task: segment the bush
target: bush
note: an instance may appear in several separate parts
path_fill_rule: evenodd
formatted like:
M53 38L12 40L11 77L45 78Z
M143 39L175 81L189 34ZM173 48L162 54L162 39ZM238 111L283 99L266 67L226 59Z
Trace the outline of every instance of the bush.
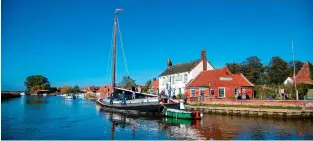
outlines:
M270 97L274 99L276 99L278 95L279 90L277 89L279 89L278 85L274 86L275 85L269 86L262 86L258 85L256 86L255 87L255 98L261 99L265 99Z
M181 94L177 94L176 98L179 99L183 99L184 98L184 94L183 94L179 93Z

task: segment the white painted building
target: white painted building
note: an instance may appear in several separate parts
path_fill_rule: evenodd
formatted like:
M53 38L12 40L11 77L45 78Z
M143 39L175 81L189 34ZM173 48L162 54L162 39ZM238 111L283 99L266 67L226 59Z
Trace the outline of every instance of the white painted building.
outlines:
M206 56L206 51L202 49L201 54L201 59L193 61L186 63L177 64L173 66L172 67L172 63L170 59L168 61L167 68L164 72L159 75L159 90L160 94L163 90L167 95L167 89L170 87L172 91L171 95L184 94L185 94L186 86L192 80L198 75L199 75L201 71L206 70L214 70L213 66L207 61Z

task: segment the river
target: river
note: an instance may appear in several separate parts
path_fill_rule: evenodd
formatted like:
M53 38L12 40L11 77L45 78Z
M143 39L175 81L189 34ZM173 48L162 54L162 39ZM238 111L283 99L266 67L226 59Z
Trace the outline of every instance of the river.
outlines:
M178 120L170 118L164 118L141 116L133 116L100 111L100 107L94 102L84 99L66 100L61 97L57 96L38 97L34 96L22 96L24 97L1 101L1 140L28 140L32 139L41 140L97 140L101 139L109 140L113 139L118 140L163 140L186 139L221 139L225 140L230 139L236 140L237 139L243 140L247 139L260 140L283 140L288 139L306 140L313 139L313 119L279 119L256 117L233 116L223 115L205 114L203 119L195 121L187 120Z

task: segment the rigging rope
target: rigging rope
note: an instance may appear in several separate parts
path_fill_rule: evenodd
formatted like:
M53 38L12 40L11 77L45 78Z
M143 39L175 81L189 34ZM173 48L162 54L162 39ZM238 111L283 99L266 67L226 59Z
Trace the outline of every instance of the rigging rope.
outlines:
M108 75L109 77L108 72L109 74L109 69L112 64L112 60L111 62L113 56L112 53L113 47L113 43L114 29L114 23L113 25L112 36L111 40L111 44L109 53L108 58L108 63L106 75L106 80L109 80Z
M117 23L118 27L117 25L118 28L120 40L121 44L123 57L124 59L124 63L127 75L128 76L130 76L129 73L127 65L126 57L123 45L122 37L119 24L118 17L117 19Z

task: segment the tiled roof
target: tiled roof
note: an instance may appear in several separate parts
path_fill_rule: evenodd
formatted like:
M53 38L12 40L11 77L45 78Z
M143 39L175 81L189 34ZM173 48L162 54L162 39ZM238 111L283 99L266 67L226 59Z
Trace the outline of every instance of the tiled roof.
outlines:
M189 63L176 64L173 66L169 68L168 68L163 72L158 76L163 76L173 74L185 72L191 71L195 66L196 68L196 65L200 63L201 60L194 60L196 61L187 62Z
M203 71L190 83L189 83L187 87L204 87L216 85L217 86L227 85L228 86L252 86L254 85L241 74L232 74L229 70L228 68L224 67L225 68L212 70ZM233 78L232 79L225 81L220 79L223 77L226 79L231 78Z
M152 88L158 88L159 86L159 82L160 81L156 80L154 81L153 81L151 86L149 87Z
M97 91L101 88L98 86L86 86L88 87L84 87L80 90L85 92L90 91Z
M312 81L311 76L308 62L305 62L301 69L299 71L297 75L296 76L296 83L300 83L309 84L313 85L313 79ZM293 77L291 77L292 79L293 81Z
M233 74L233 76L237 81L239 85L244 86L254 86L254 84L249 81L242 73L238 74Z
M214 69L216 70L212 70L202 71L188 86L188 87L203 86L207 86L211 85L216 78L217 78L218 74L222 69Z
M105 85L107 86L100 87L100 88L97 92L103 93L108 91L112 91L112 87L109 85Z

